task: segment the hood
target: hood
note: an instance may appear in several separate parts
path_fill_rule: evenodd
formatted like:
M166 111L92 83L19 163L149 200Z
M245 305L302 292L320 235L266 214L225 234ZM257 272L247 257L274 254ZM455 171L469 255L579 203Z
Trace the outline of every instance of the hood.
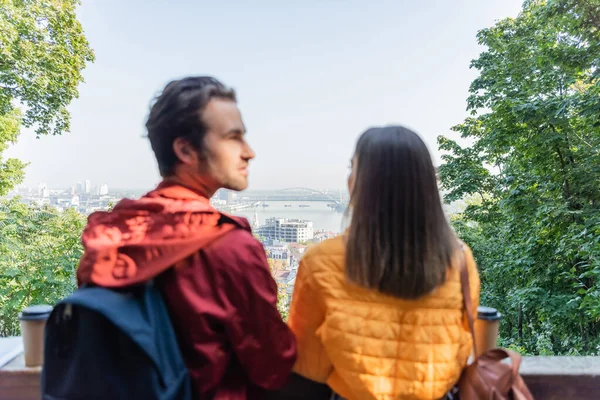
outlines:
M123 199L111 212L97 212L90 215L82 237L84 252L77 271L78 285L89 283L105 287L122 287L142 283L155 277L176 263L188 257L233 229L238 225L247 228L236 219L220 213L211 206L208 199L182 186L164 183L138 200Z

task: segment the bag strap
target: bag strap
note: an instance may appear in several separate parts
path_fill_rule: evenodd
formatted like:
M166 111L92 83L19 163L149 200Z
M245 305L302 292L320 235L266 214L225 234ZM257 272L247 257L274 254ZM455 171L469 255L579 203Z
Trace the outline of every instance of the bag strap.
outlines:
M460 276L463 299L463 303L467 318L472 339L475 361L478 357L474 327L473 310L472 299L470 293L469 276L466 255L463 247L461 243L462 255L462 260L460 270Z

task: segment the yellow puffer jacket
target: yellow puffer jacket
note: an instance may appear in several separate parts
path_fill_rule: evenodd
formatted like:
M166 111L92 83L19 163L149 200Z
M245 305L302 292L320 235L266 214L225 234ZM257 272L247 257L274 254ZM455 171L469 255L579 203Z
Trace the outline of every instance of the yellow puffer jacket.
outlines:
M402 300L348 283L344 275L344 263L345 245L341 236L313 246L306 252L300 264L288 320L289 325L297 337L298 357L294 370L299 374L315 381L326 383L338 394L350 400L385 399L440 399L456 382L471 353L472 342L463 308L459 271L459 264L462 256L457 252L448 271L446 282L432 293L418 300ZM469 271L472 300L475 308L479 303L480 280L471 250L464 246Z

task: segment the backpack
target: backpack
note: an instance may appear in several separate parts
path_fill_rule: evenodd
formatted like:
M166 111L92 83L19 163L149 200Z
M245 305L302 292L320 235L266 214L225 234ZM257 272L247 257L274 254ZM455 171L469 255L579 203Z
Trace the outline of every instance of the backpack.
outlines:
M183 361L169 315L160 293L152 282L137 287L117 290L98 287L83 287L57 304L48 319L45 334L44 361L41 380L42 400L112 399L183 400L191 399L191 385L188 371Z

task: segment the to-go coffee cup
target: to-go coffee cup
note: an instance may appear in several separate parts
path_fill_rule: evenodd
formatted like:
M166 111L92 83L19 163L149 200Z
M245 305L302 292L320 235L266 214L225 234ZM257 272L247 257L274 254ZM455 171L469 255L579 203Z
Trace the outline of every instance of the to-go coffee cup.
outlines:
M47 320L54 307L47 305L32 305L22 310L18 317L20 321L21 332L23 340L25 365L28 367L35 367L43 365L45 328Z
M478 356L486 351L497 347L498 334L499 330L499 324L502 316L495 308L480 306L477 308L478 314L477 319L474 324L475 338Z

